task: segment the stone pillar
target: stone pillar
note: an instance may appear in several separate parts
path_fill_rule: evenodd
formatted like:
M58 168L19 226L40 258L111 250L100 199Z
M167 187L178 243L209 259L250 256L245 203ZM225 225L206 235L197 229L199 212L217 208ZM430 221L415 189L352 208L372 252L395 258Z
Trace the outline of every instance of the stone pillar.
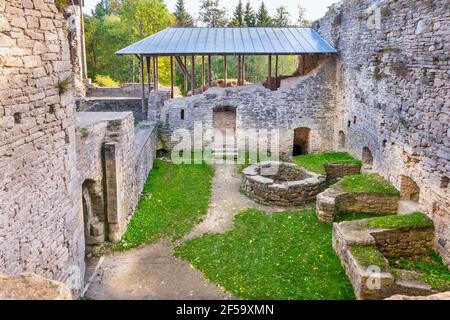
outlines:
M116 154L116 143L105 143L103 147L104 160L105 184L106 206L106 213L108 228L109 229L108 236L110 242L117 242L120 238L120 233L119 226L121 213L120 210L121 206L119 204L119 192L117 159Z

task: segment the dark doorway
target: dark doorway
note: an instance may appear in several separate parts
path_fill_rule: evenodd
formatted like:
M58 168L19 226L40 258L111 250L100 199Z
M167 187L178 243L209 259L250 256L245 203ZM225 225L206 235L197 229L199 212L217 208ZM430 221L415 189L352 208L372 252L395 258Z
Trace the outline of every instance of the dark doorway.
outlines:
M298 128L294 130L293 155L294 156L301 155L310 153L309 152L309 139L310 129L308 128Z

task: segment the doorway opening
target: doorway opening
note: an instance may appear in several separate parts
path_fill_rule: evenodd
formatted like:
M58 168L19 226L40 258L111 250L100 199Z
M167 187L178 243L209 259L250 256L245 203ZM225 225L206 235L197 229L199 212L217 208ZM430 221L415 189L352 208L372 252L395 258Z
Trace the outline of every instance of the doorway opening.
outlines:
M301 127L294 130L293 154L293 156L303 155L309 153L309 141L310 129L305 127Z

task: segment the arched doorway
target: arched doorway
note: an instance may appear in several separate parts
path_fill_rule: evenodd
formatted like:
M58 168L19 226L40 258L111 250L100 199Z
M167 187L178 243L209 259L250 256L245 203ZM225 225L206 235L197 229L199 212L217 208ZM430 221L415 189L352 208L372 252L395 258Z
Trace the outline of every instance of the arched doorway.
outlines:
M299 127L301 128L296 128L294 131L293 152L293 156L301 155L310 153L309 152L309 141L310 129L305 127Z
M418 202L420 197L420 189L416 182L409 177L407 176L401 176L400 179L401 179L400 184L400 189L401 199L404 200L408 200L416 202Z
M222 159L225 158L230 159L234 159L238 154L236 146L236 108L231 106L222 106L214 108L213 113L213 125L215 130L214 139L214 155L218 158Z
M372 153L368 147L364 147L362 151L362 160L364 164L368 165L372 165L373 163L373 157Z
M343 131L339 131L338 134L338 148L344 148L345 146L345 133Z
M103 190L95 181L87 179L82 185L82 204L83 212L84 230L86 250L86 254L90 253L93 246L103 243L106 239L105 220L103 196Z

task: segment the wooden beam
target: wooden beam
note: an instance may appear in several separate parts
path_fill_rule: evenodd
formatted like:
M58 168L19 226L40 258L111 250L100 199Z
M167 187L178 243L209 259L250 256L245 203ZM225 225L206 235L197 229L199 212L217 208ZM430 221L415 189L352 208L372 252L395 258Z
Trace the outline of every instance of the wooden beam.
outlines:
M191 76L191 89L192 95L195 95L195 57L193 54L191 57L191 69L192 67Z
M275 88L278 88L278 55L276 55L275 58Z
M144 72L144 60L142 55L141 54L139 58L140 60L140 71L141 89L141 98L142 114L143 114L145 119L147 119L147 116L145 100L145 91Z
M204 92L205 84L205 56L202 56L202 60L201 77L201 90L202 94Z
M272 66L272 55L269 55L268 58L268 80L267 85L268 83L268 88L271 89L271 82Z
M242 75L242 85L246 84L245 83L245 55L242 55L242 73L241 71Z
M226 89L227 85L227 57L225 54L224 59L224 86Z
M156 73L156 81L154 85L155 85L156 91L159 91L159 67L158 56L155 57L156 61L156 67L154 72Z
M208 57L208 87L211 87L212 83L212 67L211 54L209 54Z
M147 70L148 86L148 92L150 95L151 89L151 71L150 60L150 56L146 56L146 64Z
M188 57L184 56L184 64L185 68L184 77L184 88L185 96L187 96L188 88L188 79L187 62L187 58Z
M153 79L153 90L156 91L156 61L155 56L152 57L153 71L153 75L152 73Z
M237 84L239 87L241 84L241 57L242 56L238 55L238 69Z
M170 95L173 100L174 97L174 69L173 60L173 56L170 56L170 80L171 88Z

